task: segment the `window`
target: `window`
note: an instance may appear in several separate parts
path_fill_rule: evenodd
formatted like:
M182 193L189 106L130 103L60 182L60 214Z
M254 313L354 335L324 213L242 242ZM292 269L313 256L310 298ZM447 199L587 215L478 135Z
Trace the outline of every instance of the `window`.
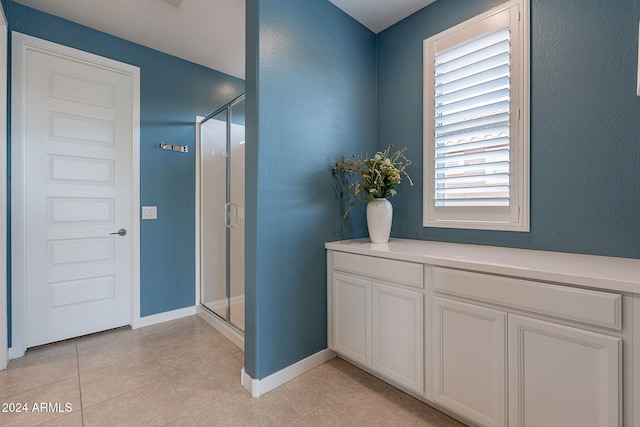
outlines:
M529 67L528 0L516 0L507 3L429 38L424 43L424 226L437 227L524 231L529 231Z

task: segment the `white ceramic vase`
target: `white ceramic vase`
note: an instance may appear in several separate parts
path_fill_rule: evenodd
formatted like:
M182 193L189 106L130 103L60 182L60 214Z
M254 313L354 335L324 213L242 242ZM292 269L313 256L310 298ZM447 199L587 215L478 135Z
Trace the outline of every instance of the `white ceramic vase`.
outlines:
M370 237L372 243L387 243L389 240L392 222L393 210L392 204L385 198L381 198L368 202L366 210L367 224Z

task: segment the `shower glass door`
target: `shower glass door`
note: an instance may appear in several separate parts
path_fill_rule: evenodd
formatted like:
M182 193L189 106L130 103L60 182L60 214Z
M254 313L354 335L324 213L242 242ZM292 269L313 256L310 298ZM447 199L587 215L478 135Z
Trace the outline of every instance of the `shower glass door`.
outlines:
M245 218L244 211L245 177L245 167L244 96L241 96L200 123L201 181L201 304L239 330L244 331L244 240Z

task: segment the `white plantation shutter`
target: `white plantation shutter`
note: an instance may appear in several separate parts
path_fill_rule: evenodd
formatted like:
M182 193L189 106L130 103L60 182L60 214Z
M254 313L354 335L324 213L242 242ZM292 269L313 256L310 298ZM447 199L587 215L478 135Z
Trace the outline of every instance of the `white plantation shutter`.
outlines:
M424 43L424 162L424 226L528 231L528 31L528 0L513 0L477 17L427 39Z
M435 206L509 206L509 169L510 53L509 28L507 27L483 35L475 39L436 54L434 60L435 80L434 113L435 125L435 165Z

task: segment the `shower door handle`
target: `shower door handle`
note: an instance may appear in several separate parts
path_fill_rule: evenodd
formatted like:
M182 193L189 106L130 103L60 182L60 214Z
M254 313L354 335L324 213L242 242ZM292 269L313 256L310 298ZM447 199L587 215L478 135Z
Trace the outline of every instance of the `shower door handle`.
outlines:
M232 209L233 215L230 215L230 228L236 227L238 224L238 208L237 204L231 203L230 204L230 212Z
M228 228L232 228L238 225L238 206L233 203L229 202L225 204L225 226ZM233 215L231 214L233 209Z

